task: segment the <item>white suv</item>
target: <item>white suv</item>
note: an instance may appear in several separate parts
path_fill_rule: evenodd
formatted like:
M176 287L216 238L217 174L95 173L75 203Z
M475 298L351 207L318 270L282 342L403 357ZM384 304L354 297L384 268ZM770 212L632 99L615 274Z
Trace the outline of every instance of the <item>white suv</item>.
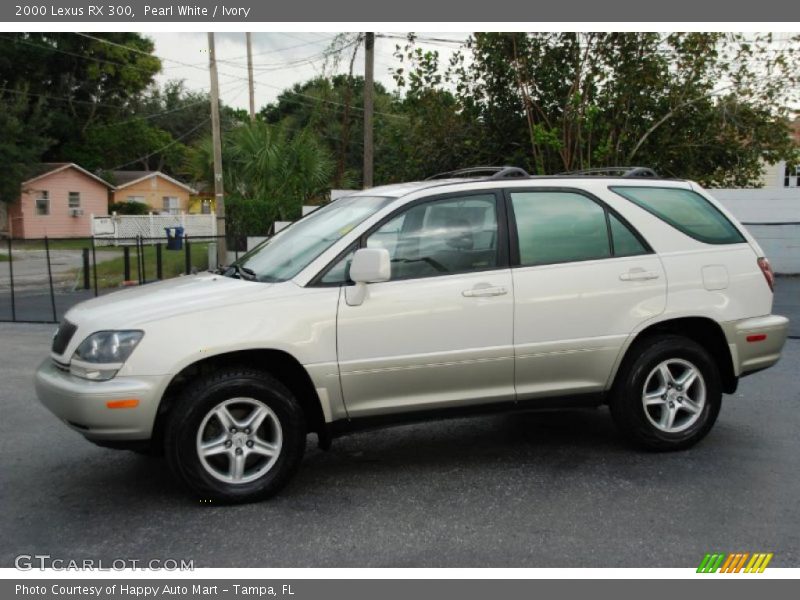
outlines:
M480 411L607 405L621 432L640 446L655 450L685 449L707 435L718 415L722 393L734 393L739 378L777 363L786 337L788 319L771 315L773 275L758 243L715 201L695 183L650 177L530 176L511 168L499 168L480 178L473 170L434 180L372 188L332 202L282 231L227 268L127 290L85 302L70 310L54 338L51 355L35 374L38 397L54 413L88 439L105 446L163 450L172 469L201 498L241 502L270 496L282 487L300 465L308 432L315 432L322 448L334 437L359 428ZM639 169L627 175L652 175Z

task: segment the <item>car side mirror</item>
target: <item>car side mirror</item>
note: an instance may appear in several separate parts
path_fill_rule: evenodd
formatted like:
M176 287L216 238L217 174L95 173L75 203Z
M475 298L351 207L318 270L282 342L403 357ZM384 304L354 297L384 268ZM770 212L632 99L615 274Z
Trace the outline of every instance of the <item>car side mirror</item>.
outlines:
M349 271L350 279L356 284L345 289L346 303L351 306L358 306L364 302L367 292L367 284L388 281L391 277L391 263L389 251L384 248L362 248L355 252Z

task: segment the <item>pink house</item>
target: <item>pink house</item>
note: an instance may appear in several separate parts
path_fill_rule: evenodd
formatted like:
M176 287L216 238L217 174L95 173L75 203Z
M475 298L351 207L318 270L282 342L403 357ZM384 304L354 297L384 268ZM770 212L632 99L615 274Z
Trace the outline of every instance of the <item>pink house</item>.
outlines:
M39 166L37 175L22 183L20 200L8 206L8 230L11 237L27 239L49 237L87 237L92 235L91 215L108 215L108 190L113 189L112 185L74 163L44 163Z

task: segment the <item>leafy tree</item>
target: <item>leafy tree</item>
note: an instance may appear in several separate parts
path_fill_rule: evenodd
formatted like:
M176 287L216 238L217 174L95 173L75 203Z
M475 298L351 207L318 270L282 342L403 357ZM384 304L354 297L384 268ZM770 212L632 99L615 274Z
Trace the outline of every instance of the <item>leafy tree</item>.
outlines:
M404 46L397 45L394 55L401 65L392 72L399 89L405 90L405 96L394 106L401 118L389 120L377 145L376 179L381 182L389 182L422 179L433 174L452 170L468 165L479 164L480 140L481 134L474 121L462 110L458 100L451 91L442 87L443 78L440 67L438 51L424 51L415 45L415 37L412 33Z
M750 39L738 34L702 33L534 33L476 33L450 68L448 82L455 87L461 110L482 125L483 153L493 163L512 162L539 174L610 165L645 164L670 175L695 178L706 184L752 184L759 179L762 161L791 157L793 151L788 139L786 107L797 101L796 39L776 52L771 34Z
M275 220L293 220L301 217L301 206L313 199L322 199L328 190L333 170L333 163L330 152L306 129L292 135L286 125L274 126L259 120L238 126L224 135L223 144L224 183L226 196L226 216L231 233L253 234L266 232ZM207 138L195 148L186 167L196 181L213 182L213 154L211 140Z
M20 198L20 184L31 176L33 167L53 141L41 134L46 130L48 120L41 101L31 104L27 100L25 87L0 93L0 163L3 167L0 177L0 202L14 202Z
M25 85L30 103L43 102L49 117L48 127L44 134L55 142L42 157L46 160L70 160L85 142L88 128L94 124L127 116L129 108L154 81L154 77L161 67L160 60L151 54L154 47L152 41L136 33L123 32L96 34L86 37L78 34L62 32L3 34L0 39L0 87L15 89ZM106 166L104 153L84 157L82 166L91 170Z
M363 161L363 103L364 81L362 76L336 75L330 78L318 77L301 84L295 84L291 89L281 93L275 102L264 107L259 114L269 124L282 124L293 131L309 129L315 132L320 142L325 145L336 161L335 174L332 183L334 187L360 186ZM380 144L387 130L398 118L389 116L396 113L396 99L380 84L376 82L374 91L376 156L382 153Z

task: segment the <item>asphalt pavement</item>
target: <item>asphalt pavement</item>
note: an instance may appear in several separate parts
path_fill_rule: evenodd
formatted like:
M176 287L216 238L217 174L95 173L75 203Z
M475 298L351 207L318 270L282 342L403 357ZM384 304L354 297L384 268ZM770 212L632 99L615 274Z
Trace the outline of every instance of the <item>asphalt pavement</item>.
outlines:
M618 438L606 409L488 416L427 423L358 434L337 440L329 452L318 451L310 436L305 460L296 478L278 497L262 503L230 507L201 504L178 485L163 460L96 447L68 429L36 401L31 381L35 366L46 354L53 326L0 323L0 508L0 567L12 566L18 554L45 554L64 559L192 559L197 567L694 567L706 552L774 552L773 566L800 566L800 380L800 340L789 340L780 365L742 380L736 396L726 396L718 423L707 439L691 450L666 455L631 450Z

